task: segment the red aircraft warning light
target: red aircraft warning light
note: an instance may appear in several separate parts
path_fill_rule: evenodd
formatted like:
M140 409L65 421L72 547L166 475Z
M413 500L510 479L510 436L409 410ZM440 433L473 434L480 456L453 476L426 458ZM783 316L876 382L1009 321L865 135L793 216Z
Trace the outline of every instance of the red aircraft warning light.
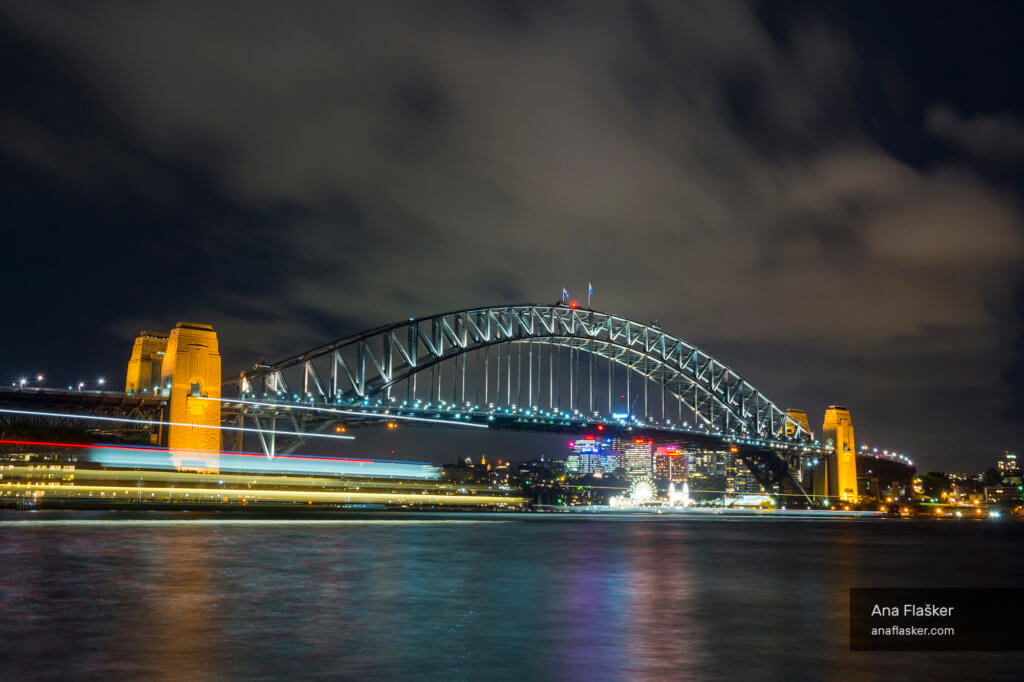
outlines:
M570 307L574 309L578 307L578 305L576 301L572 301L570 304Z
M604 425L599 424L598 426L597 424L597 430L599 431L603 431L604 429Z

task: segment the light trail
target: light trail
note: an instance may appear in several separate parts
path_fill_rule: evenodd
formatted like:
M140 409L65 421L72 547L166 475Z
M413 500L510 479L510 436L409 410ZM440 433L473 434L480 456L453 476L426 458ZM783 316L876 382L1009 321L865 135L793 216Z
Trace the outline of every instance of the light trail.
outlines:
M0 439L0 444L31 445L36 446L112 450L141 451L149 453L160 453L173 454L167 447L149 446L139 444L127 445L93 444L59 442ZM340 458L328 456L308 455L276 455L275 459L316 460L362 463L391 462L395 461L404 462L406 460L384 460ZM221 451L200 451L205 455L225 455L263 458L267 457L262 453L219 450ZM410 462L416 464L426 464L418 462Z
M222 500L226 498L237 498L238 502L268 500L287 501L299 503L315 501L321 502L348 503L356 502L473 505L521 504L527 501L521 497L422 494L410 493L380 493L337 491L314 491L241 489L235 488L219 489L188 487L114 486L91 485L83 486L60 484L38 484L8 483L0 489L9 491L18 490L42 492L44 497L56 493L85 493L93 492L104 493L121 493L129 499L141 500L143 494L175 496L182 502L186 496L205 496Z
M386 420L401 420L422 422L434 424L442 423L452 425L487 429L489 425L445 419L417 417L402 415L386 414L348 410L336 408L323 408L298 404L276 403L230 399L218 399L206 397L202 397L198 399L228 403L281 408L305 410L345 415L371 417Z
M143 485L153 485L158 483L175 485L191 483L195 487L216 491L221 489L208 486L228 484L233 487L243 486L250 490L252 485L269 486L289 486L292 491L310 488L330 489L336 492L348 490L355 491L366 488L390 490L395 493L406 491L458 492L478 494L493 494L494 489L485 485L448 483L419 479L378 480L363 478L346 478L321 474L309 476L247 472L239 473L221 471L199 472L164 470L138 470L84 469L42 470L28 466L9 466L4 469L5 480L32 483L32 477L41 475L74 476L74 485L79 486L94 484L101 485L111 482L132 482L127 488L137 487L139 481L144 481ZM45 487L50 481L37 483Z
M230 427L147 420L89 415L84 415L22 410L0 409L0 413L33 416L37 416L84 420L139 424L153 426L176 426L256 433L323 438L342 440L355 440L354 436L286 431L259 429L244 427Z
M259 471L284 475L315 475L397 479L401 478L437 480L441 468L423 461L359 459L317 455L280 455L271 459L260 453L225 451L173 451L166 448L140 445L112 445L0 439L0 444L26 445L86 450L85 459L110 467L138 469L165 469L178 466L172 462L174 457L191 456L201 459L216 457L218 470L254 473Z

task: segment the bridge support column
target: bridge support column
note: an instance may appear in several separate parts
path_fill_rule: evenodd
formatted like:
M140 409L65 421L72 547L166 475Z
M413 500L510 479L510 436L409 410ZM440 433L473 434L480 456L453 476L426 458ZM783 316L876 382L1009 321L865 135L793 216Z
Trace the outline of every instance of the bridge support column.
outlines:
M849 410L842 406L832 405L826 410L822 432L822 439L826 446L834 446L836 454L828 456L828 484L829 494L845 502L858 502L857 486L856 453L852 421Z
M162 385L169 394L169 423L167 444L176 467L203 470L216 470L219 465L219 453L221 449L221 366L217 336L210 325L180 322L170 333L162 367Z
M142 395L146 394L159 395L161 386L162 366L168 340L168 334L150 331L142 331L134 342L126 376L125 393ZM161 440L162 427L156 427L149 438L153 445L158 445Z
M125 392L129 394L142 394L148 392L155 394L159 391L162 372L162 364L168 341L168 335L163 333L148 331L142 331L134 341L126 378Z

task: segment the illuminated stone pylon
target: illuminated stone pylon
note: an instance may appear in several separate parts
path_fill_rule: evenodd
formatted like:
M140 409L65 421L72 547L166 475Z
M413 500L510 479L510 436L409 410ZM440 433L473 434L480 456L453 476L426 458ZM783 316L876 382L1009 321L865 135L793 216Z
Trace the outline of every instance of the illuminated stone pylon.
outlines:
M837 498L842 501L853 502L858 501L857 486L856 453L851 415L847 408L833 404L826 410L821 437L826 446L835 446L835 454L828 457L827 475L828 487L827 495ZM818 485L818 477L815 477L815 494L819 494Z
M797 424L803 427L809 433L811 432L807 415L805 410L792 408L786 411L787 416L791 418ZM792 423L787 422L785 425L785 436L793 436L796 430Z
M150 331L142 331L134 341L126 378L125 392L131 394L158 393L162 376L162 364L168 341L168 334Z
M174 424L167 428L167 444L175 467L208 471L217 469L221 447L220 419L221 415L221 362L216 334L210 325L181 322L169 334L161 371L161 386L164 394L169 396L168 421Z

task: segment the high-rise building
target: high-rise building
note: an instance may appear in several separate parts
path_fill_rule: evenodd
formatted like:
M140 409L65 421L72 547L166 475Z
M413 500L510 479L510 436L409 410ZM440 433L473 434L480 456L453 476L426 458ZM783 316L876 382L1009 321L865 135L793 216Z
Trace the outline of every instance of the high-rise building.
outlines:
M565 462L565 472L572 474L576 474L580 473L580 459L579 455L574 454L567 456Z
M682 482L686 480L686 471L687 457L680 450L678 446L659 446L654 451L654 475L656 479L673 482Z
M593 436L588 436L570 443L571 454L567 459L567 470L570 470L570 461L574 467L574 473L582 474L591 474L603 472L601 460L602 451L605 441L597 439Z
M1000 474L1001 480L1004 485L1020 485L1022 480L1022 474L1019 462L1015 454L1004 451L1004 455L997 460L997 468Z
M1004 475L1010 474L1008 475L1018 474L1020 471L1020 466L1015 454L1004 451L1004 455L997 460L997 467L1000 473Z
M600 462L603 469L606 474L610 474L623 467L623 460L622 453L612 448L609 438L604 444L600 457Z
M615 438L612 442L612 448L622 453L622 465L628 477L633 478L645 477L653 478L654 472L652 449L652 441L640 438L630 439Z

